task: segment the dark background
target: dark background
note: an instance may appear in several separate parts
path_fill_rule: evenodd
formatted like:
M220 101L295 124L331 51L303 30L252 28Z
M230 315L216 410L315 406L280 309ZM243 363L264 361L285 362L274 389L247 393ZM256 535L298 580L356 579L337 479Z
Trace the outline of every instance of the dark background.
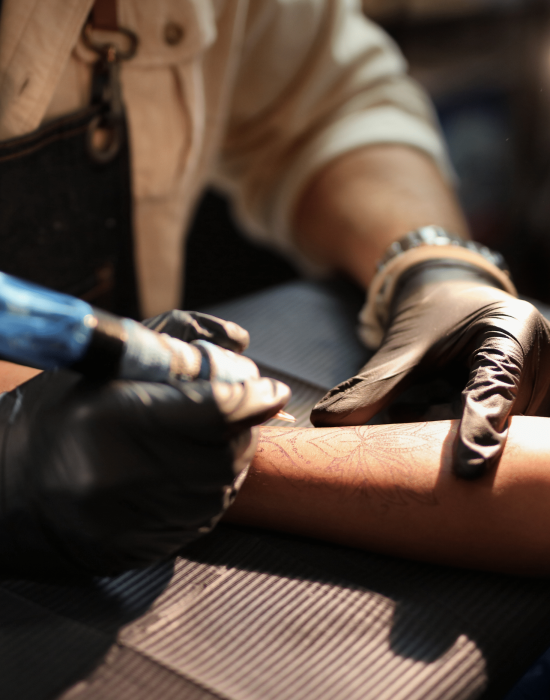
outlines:
M504 253L520 292L550 303L550 0L363 0L367 15L382 24L403 50L413 75L433 97L459 180L459 193L476 239ZM298 276L296 270L282 258L242 237L233 223L227 203L215 192L208 192L200 203L188 242L184 306L195 308L248 293Z

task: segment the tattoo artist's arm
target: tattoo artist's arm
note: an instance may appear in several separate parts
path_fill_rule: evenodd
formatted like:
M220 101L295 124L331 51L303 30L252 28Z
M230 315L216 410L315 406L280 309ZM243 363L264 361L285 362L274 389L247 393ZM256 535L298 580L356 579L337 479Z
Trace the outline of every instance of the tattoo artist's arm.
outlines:
M451 471L452 446L458 422L448 421L413 424L314 429L286 428L263 428L255 458L236 501L226 516L227 520L300 534L373 551L438 563L525 574L550 574L550 420L543 418L517 417L513 419L507 444L497 470L474 482L465 482L456 478Z
M468 228L451 187L444 180L438 168L428 155L407 146L389 144L368 146L345 154L331 163L314 178L299 199L294 218L296 241L302 250L314 260L348 273L364 286L368 286L375 271L375 265L392 242L399 239L413 229L430 224L446 227L450 231L468 238Z

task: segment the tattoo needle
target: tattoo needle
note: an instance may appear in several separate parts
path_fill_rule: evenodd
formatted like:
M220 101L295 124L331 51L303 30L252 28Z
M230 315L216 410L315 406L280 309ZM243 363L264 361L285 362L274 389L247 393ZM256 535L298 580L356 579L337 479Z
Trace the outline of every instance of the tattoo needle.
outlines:
M275 418L283 421L290 422L296 422L296 418L290 414L283 410L281 410L273 417Z

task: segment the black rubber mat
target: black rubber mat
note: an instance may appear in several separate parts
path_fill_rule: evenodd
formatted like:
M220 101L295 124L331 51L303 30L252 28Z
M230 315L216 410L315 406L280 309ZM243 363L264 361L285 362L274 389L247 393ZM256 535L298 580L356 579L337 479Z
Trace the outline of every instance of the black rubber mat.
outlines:
M219 697L196 685L139 653L135 652L128 648L117 644L113 646L102 665L83 682L76 685L63 697L67 700L74 698L89 700L215 700Z
M487 685L487 697L499 698L537 653L547 642L550 612L549 584L411 563L301 539L226 526L189 550L177 566L174 582L180 585L190 577L209 576L209 581L181 606L182 593L166 597L157 610L153 626L121 637L121 642L220 696L238 700L264 698L326 699L333 698L476 698Z
M64 698L90 699L104 697L133 698L143 676L146 687L160 686L154 698L230 698L236 700L284 699L307 700L373 700L501 698L550 640L550 583L423 565L297 538L224 525L202 541L191 546L178 561L172 582L147 615L124 629L107 662Z
M120 628L132 620L140 617L164 589L170 580L174 567L173 563L166 563L138 572L131 572L115 578L97 578L92 581L59 583L10 580L0 580L0 699L5 700L45 700L55 697L68 686L91 671L111 647Z

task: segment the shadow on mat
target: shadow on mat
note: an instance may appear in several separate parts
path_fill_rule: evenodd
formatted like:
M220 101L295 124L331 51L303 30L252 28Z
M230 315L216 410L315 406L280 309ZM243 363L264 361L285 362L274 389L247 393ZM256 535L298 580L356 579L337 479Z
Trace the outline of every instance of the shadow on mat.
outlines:
M382 556L298 537L231 525L223 525L202 540L192 544L183 553L188 560L293 579L324 583L343 589L364 590L366 597L376 593L393 602L394 612L388 633L391 650L395 655L428 664L442 658L461 637L472 641L484 659L489 682L482 698L501 698L550 644L550 581L542 579L531 579L437 566Z
M169 583L174 567L173 562L167 562L139 571L128 572L120 576L67 583L8 580L0 580L0 695L3 700L49 700L86 675L92 670L112 645L120 628L142 615Z

